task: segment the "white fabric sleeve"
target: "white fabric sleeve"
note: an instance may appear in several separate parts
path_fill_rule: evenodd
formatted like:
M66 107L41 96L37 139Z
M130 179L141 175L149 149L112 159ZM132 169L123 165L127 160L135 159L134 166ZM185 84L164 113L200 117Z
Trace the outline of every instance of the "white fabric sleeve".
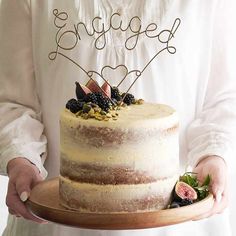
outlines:
M7 175L6 167L9 161L17 157L24 157L37 166L43 178L47 177L47 172L43 166L46 150L46 138L43 134L44 127L41 122L41 116L40 105L36 89L36 83L34 75L34 70L32 50L30 1L24 0L2 0L0 7L0 118L0 174Z
M216 155L221 157L228 163L232 161L233 156L232 152L234 147L236 128L236 29L235 25L236 20L234 10L235 12L235 5L234 1L228 0L219 0L216 6L212 40L212 44L211 67L209 77L209 81L202 111L198 113L197 117L190 125L187 132L188 150L188 158L190 167L195 167L200 160L209 155Z

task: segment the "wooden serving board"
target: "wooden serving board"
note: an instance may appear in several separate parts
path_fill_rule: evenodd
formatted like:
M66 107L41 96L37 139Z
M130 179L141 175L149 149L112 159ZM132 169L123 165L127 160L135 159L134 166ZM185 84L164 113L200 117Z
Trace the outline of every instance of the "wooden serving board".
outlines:
M116 230L123 229L140 229L158 227L170 225L179 223L191 220L207 212L212 208L214 201L212 194L203 200L188 206L172 209L161 210L152 212L138 213L108 213L104 214L96 213L82 213L66 209L59 204L59 182L58 177L54 179L42 182L33 188L30 198L26 203L31 212L37 216L48 221L65 225L83 228Z

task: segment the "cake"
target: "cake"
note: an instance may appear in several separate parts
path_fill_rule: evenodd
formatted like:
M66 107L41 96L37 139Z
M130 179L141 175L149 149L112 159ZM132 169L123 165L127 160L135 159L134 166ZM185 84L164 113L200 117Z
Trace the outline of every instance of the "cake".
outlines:
M63 110L60 117L60 137L61 141L60 150L61 154L60 158L61 162L60 166L59 189L60 202L64 207L81 212L109 213L116 212L141 212L154 211L166 208L170 201L172 191L178 178L179 163L178 124L178 117L176 111L167 105L142 102L138 105L133 103L114 111L115 115L112 113L101 119L93 115L91 119L84 115L82 111L74 113L67 109Z

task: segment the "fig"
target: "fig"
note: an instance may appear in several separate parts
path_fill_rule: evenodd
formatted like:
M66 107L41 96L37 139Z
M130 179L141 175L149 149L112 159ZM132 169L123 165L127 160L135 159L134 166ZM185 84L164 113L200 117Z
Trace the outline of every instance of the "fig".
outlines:
M105 95L110 98L111 98L111 88L109 84L105 82L104 83L101 88L102 88L103 91L102 91L104 94Z
M76 86L76 96L78 100L82 99L84 98L86 94L91 93L91 92L87 87L82 85L78 82L75 82Z
M184 182L180 181L178 181L175 186L174 193L174 199L180 201L187 199L192 201L197 199L197 193L191 186Z
M101 90L101 88L97 82L92 79L91 79L87 82L86 87L92 92L100 92Z

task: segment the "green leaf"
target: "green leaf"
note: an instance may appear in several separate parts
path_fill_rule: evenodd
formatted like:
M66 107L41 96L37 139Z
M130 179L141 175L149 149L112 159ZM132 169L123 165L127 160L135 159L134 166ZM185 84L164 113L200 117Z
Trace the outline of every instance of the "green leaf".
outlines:
M194 187L198 186L198 183L196 173L188 172L187 172L182 176L180 177L180 181L182 181L186 183L192 187Z
M201 186L199 187L195 187L195 189L199 191L203 191L208 190L208 186Z

